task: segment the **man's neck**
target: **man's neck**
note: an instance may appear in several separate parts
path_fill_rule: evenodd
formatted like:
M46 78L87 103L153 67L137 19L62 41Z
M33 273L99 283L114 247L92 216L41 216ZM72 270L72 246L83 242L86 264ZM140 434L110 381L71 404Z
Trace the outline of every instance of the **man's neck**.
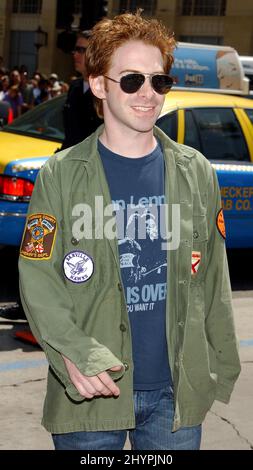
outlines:
M153 134L153 130L146 132L131 131L132 133L128 132L127 135L121 135L121 133L116 134L115 129L113 132L109 132L105 125L104 130L100 137L100 140L104 146L113 152L120 155L131 158L138 158L147 155L152 152L156 148L157 143L156 139Z

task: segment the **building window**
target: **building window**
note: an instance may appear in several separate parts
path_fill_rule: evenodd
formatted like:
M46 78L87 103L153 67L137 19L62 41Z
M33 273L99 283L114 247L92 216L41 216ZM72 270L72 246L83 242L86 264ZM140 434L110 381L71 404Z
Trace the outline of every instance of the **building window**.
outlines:
M156 11L157 1L155 0L120 0L119 5L119 13L130 12L135 12L138 8L142 8L144 10L143 12L144 16L154 16L154 15Z
M17 13L34 14L40 14L41 12L42 4L42 0L13 0L13 13Z
M224 16L226 11L226 0L182 0L181 13L182 15L191 16Z
M11 69L14 67L19 67L24 64L27 67L29 75L33 74L36 69L36 62L37 52L34 44L35 42L35 31L11 31L10 48L9 65Z
M180 35L179 37L179 41L183 42L194 43L202 44L217 45L223 45L224 43L224 38L221 36L202 36L184 35Z

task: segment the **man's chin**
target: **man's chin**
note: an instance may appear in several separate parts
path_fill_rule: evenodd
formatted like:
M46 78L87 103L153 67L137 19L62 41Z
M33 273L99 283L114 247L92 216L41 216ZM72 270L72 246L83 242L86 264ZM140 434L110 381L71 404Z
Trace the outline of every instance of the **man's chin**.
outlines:
M136 130L142 133L148 133L152 131L154 127L155 124L148 124L150 125L142 126L141 126L137 129Z

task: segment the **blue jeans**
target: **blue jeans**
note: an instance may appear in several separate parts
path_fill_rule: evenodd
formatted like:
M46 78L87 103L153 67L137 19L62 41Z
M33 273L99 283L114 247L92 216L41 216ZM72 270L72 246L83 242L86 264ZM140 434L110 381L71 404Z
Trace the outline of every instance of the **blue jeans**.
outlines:
M184 427L175 432L171 432L173 421L174 410L173 397L173 393L169 387L160 390L142 391L134 391L134 398L136 425L134 429L129 430L129 438L132 450L198 450L200 447L201 435L201 425L190 427ZM52 435L56 450L122 450L126 441L127 435L127 430L114 430L116 431L75 432Z

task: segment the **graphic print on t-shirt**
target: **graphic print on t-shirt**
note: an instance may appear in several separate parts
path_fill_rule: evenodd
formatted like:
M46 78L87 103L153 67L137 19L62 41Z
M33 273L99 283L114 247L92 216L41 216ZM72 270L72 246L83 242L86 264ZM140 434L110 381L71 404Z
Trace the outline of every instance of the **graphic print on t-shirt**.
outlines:
M141 278L147 277L152 273L160 273L162 268L168 266L164 256L157 260L153 260L150 256L150 250L152 251L157 240L158 236L158 226L156 218L148 209L145 209L141 215L139 211L137 211L128 218L126 228L126 238L119 240L119 246L121 247L120 264L121 269L128 269L129 273L127 279L129 283L133 282L134 284L138 283ZM141 219L145 219L146 239L136 241L136 239L128 236L129 230L132 224L136 225Z
M162 251L162 240L159 231L159 222L160 208L156 206L142 206L138 205L127 211L127 216L125 228L125 237L118 240L120 259L120 264L122 277L126 286L126 292L128 311L153 310L155 302L165 299L166 291L166 272L167 266L166 251ZM132 206L128 205L128 208Z

